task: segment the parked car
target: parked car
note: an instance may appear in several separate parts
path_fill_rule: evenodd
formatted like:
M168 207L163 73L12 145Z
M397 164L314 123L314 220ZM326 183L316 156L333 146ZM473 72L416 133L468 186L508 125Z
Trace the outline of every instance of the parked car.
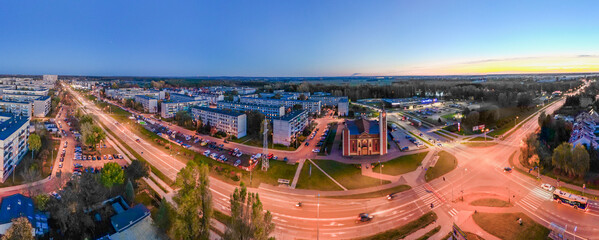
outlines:
M241 161L240 159L237 159L235 163L234 164L235 167L238 167L240 165Z

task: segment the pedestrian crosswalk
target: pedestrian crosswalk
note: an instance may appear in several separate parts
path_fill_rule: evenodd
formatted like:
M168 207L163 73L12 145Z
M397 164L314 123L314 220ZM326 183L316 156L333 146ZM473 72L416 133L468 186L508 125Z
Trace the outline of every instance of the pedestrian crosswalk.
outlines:
M425 185L419 187L414 189L417 195L423 203L421 206L431 209L436 209L444 206L445 205L445 201L440 195L436 194L433 192L431 187L425 187ZM443 210L447 210L448 216L449 214L452 218L453 217L457 215L459 211L447 204L447 208L442 208ZM449 208L448 210L446 209Z
M552 199L552 193L543 189L539 187L536 187L528 193L525 197L520 200L517 204L524 208L526 208L532 211L536 211L543 203L544 202Z
M457 215L458 213L458 211L454 208L453 208L448 212L451 217L453 217Z

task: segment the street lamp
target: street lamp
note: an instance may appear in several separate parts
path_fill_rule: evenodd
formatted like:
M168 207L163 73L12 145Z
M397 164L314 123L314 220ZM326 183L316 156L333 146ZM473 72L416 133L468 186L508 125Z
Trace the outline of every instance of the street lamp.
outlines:
M251 188L252 178L252 171L253 173L252 162L253 162L250 158L249 163L250 179L250 186Z
M382 177L381 179L382 173L382 169L383 165L381 164L380 160L378 161L380 173L381 176L379 176L380 181L380 185L382 185Z

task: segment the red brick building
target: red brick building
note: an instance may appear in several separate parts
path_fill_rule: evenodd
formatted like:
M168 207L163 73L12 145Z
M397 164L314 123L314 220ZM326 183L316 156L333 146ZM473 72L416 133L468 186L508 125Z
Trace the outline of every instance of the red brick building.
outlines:
M379 116L379 121L375 120L357 119L353 121L347 121L342 132L343 152L343 156L381 155L387 154L387 131L386 112L382 111Z

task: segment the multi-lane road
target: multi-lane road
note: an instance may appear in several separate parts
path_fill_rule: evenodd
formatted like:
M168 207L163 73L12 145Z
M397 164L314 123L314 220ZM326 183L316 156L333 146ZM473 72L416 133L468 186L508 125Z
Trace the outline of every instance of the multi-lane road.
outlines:
M551 223L577 227L576 236L590 238L599 235L593 224L599 221L599 212L583 212L549 201L550 194L539 188L540 182L515 172L510 174L503 173L503 167L508 166L508 157L517 150L521 139L539 127L536 118L537 113L507 138L495 146L482 148L471 148L455 143L437 147L454 154L459 162L457 169L445 175L445 181L441 178L415 186L410 190L401 193L398 197L391 201L384 198L360 199L340 199L317 197L315 193L305 194L262 188L250 189L259 193L265 208L273 213L273 220L276 225L275 236L281 239L313 239L319 237L326 239L343 239L360 237L395 228L415 219L431 210L431 203L440 219L450 219L449 222L460 222L460 212L470 211L456 200L460 195L483 194L491 192L511 198L522 211L547 227ZM97 116L99 121L116 133L120 139L140 154L151 164L170 178L175 179L177 172L186 165L165 153L140 139L138 143L134 134L76 92L70 90L86 111ZM211 177L211 187L215 206L224 212L228 212L229 196L236 187ZM373 222L359 225L354 222L358 214L364 212L375 215ZM545 112L551 112L563 105L563 99L546 108ZM444 224L441 233L445 234L451 228L450 224ZM294 207L299 200L303 203L301 208ZM574 234L573 229L569 228L568 233Z

